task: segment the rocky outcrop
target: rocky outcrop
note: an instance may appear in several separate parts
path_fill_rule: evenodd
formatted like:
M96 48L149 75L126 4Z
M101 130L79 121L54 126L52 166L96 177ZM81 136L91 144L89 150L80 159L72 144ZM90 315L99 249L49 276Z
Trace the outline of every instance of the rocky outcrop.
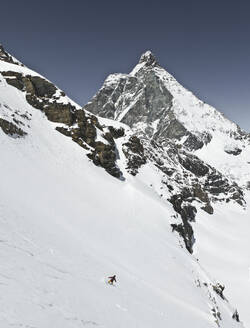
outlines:
M24 78L24 82L26 86L27 92L28 92L37 96L38 97L46 97L51 98L55 93L57 89L53 84L46 80L38 76L27 76ZM30 84L30 90L28 87Z
M74 123L74 117L73 113L75 109L75 107L70 104L66 104L58 103L54 102L54 103L46 105L44 108L44 111L47 117L50 121L59 123L63 123L70 126Z
M189 154L187 157L185 154L180 154L179 157L179 161L182 166L187 170L199 177L202 177L206 175L209 171L209 170L208 166L203 163L199 158L194 155Z
M124 134L124 128L105 127L106 131L104 133L104 129L100 124L97 118L93 115L86 114L84 110L78 110L70 102L66 103L60 102L60 96L66 96L63 92L59 90L50 82L38 76L24 75L18 72L7 71L2 73L5 78L7 83L21 91L25 92L28 103L35 108L42 110L50 121L57 123L65 124L67 126L60 126L56 127L56 130L68 137L71 137L73 141L83 148L89 151L88 156L93 162L96 165L103 167L108 173L117 178L122 178L122 173L116 164L117 156L117 151L114 139L121 138ZM103 141L97 141L97 134L102 135Z
M17 65L24 66L23 64L14 59L14 57L7 53L4 49L2 45L0 43L0 60L3 61L13 64Z
M212 215L214 212L213 208L210 203L209 203L204 206L200 208L209 214Z
M57 98L55 95L57 88L50 82L38 76L24 75L18 72L12 71L6 71L1 73L4 76L7 83L20 90L26 92L26 98L29 104L38 109L43 110L45 106L50 106L50 101L53 99L55 102Z
M235 147L237 148L231 149L225 149L225 152L231 155L237 156L241 154L242 150L242 149Z
M112 137L115 139L117 139L123 137L125 134L125 132L123 128L122 127L118 128L114 128L113 126L108 126L108 128Z
M213 203L218 202L228 202L232 201L244 206L245 202L243 193L240 187L236 184L231 182L216 170L191 153L186 151L181 147L170 141L164 147L151 139L150 142L145 135L141 137L144 149L144 155L148 161L154 164L163 175L162 180L162 186L159 192L160 196L164 195L164 187L168 189L165 192L171 195L168 198L174 209L179 215L177 218L177 222L172 225L174 231L177 231L184 240L186 248L191 252L195 239L192 226L197 214L197 209L199 208L211 215L214 213Z
M232 316L232 317L236 322L240 322L240 319L239 314L237 310L235 310Z
M146 158L144 154L144 148L139 138L135 136L131 136L133 137L130 137L128 142L123 144L123 148L122 149L127 159L127 169L129 173L135 176L138 172L139 168L146 163Z
M93 160L94 164L100 166L102 166L108 173L117 178L122 178L122 173L116 164L116 160L117 158L116 154L115 149L113 146L105 144L101 142L97 142L95 146L95 150L88 154L88 157Z
M172 228L179 233L184 240L185 245L188 251L191 253L193 252L193 245L195 241L193 229L190 223L191 222L195 220L195 216L197 211L195 207L185 202L185 197L182 192L182 194L177 194L172 196L170 200L170 201L173 205L174 210L179 214L180 214L182 220L182 224L172 224Z
M73 141L83 148L89 151L87 155L93 162L95 165L103 167L108 173L117 178L122 179L122 173L116 163L117 157L117 151L115 142L113 136L114 133L117 138L125 131L123 130L109 129L109 128L101 126L97 118L93 115L86 114L84 110L76 110L71 113L72 122L75 124L68 127L69 128L61 127L56 128L58 131L66 136L71 137ZM102 134L103 139L104 141L97 140L97 134Z
M22 137L28 134L20 128L15 124L4 119L0 118L0 127L4 133L12 137L19 138L17 137Z
M212 286L214 291L215 291L224 301L225 297L223 293L225 288L225 286L220 284L221 283L217 283L217 284Z

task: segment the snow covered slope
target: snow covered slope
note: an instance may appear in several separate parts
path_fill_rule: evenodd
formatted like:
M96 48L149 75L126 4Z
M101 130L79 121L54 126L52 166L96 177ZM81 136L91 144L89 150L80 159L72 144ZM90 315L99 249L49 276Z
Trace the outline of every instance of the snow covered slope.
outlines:
M163 327L167 325L182 327L188 323L194 327L216 327L218 321L221 327L238 327L237 322L230 319L234 310L211 290L211 282L199 265L186 251L179 247L176 237L171 233L168 218L172 213L171 208L162 205L158 198L143 188L135 181L122 182L109 177L105 172L95 167L83 157L79 146L55 132L39 112L33 114L32 133L23 140L9 138L1 132L1 198L0 202L1 242L1 264L0 277L1 299L1 327L80 327L84 326L119 327ZM105 282L106 277L115 272L118 277L118 284L114 287L108 286Z
M175 78L159 65L151 52L147 50L130 74L112 74L105 81L103 86L84 108L96 114L123 122L129 125L137 136L141 138L148 157L158 169L158 179L151 177L147 183L164 199L169 199L181 219L179 224L172 220L172 227L183 236L187 248L192 251L193 246L195 255L203 261L207 268L226 283L226 291L231 297L235 298L245 322L250 325L249 311L247 307L250 296L249 273L249 254L250 244L248 236L250 229L249 197L250 179L250 135L242 130L213 107L203 102L177 82ZM215 169L213 173L204 174L209 163L208 170ZM169 192L166 197L164 186L168 186ZM142 167L139 171L139 177L146 169ZM229 260L229 249L233 249ZM229 192L231 196L224 196ZM238 198L240 194L244 199Z
M185 167L190 161L203 175L196 181L211 181L212 176L223 185L223 194L229 201L231 214L235 210L244 214L243 207L232 200L230 195L240 193L234 200L244 203L237 185L232 185L216 171L183 151L175 153L174 146L166 152L144 139L145 146L130 128L122 123L96 117L83 110L50 82L26 67L0 60L0 147L1 151L0 172L0 292L0 326L4 328L16 327L41 328L50 326L64 328L100 326L105 327L177 327L189 326L194 328L223 327L227 328L243 326L236 319L235 311L237 307L248 327L245 303L249 294L237 299L235 293L234 275L226 276L226 272L218 272L210 267L219 261L206 253L207 242L202 224L210 215L203 211L197 222L197 240L194 257L185 249L183 241L170 225L190 209L187 199L183 197L183 207L178 207L176 198L173 205L167 200L183 190L181 178L191 181L197 177ZM118 283L113 287L106 284L106 277L117 273ZM208 229L213 243L219 242L217 236L212 232L217 213ZM219 283L228 282L225 292L229 291L231 303L226 300ZM235 249L235 256L248 245L247 241ZM167 181L167 171L174 168L177 172ZM196 194L207 202L206 196L196 187ZM248 259L245 252L243 258L242 274ZM154 154L154 161L147 153ZM234 257L230 263L238 263ZM155 165L164 167L163 172ZM226 246L222 245L220 250L224 251ZM224 205L222 212L228 208ZM245 221L244 230L248 227Z
M195 227L196 242L194 248L194 254L199 257L200 262L208 269L210 273L226 286L224 293L227 298L234 301L237 305L240 312L241 318L247 327L249 327L250 319L249 305L250 293L250 243L249 239L250 221L249 208L246 210L240 207L229 204L218 204L215 209L217 215L210 216L200 213L197 216L197 221ZM250 193L248 192L246 196L247 204L250 204Z

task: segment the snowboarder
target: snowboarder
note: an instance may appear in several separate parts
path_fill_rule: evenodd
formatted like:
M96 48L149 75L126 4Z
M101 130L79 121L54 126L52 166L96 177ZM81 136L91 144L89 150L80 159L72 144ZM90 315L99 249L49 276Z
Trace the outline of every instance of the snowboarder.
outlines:
M112 276L107 278L109 278L108 283L112 285L113 285L114 282L118 282L116 280L116 275Z

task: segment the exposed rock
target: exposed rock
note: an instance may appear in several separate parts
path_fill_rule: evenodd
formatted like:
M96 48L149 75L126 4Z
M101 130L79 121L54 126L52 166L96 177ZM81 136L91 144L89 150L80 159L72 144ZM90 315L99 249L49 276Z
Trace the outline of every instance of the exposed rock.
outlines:
M102 166L108 173L117 178L121 178L122 174L119 168L117 167L116 162L116 154L115 150L111 145L107 145L101 142L97 142L95 146L95 150L90 154L88 154L88 157L93 160L94 164L100 166Z
M70 135L71 137L71 132L68 128L60 127L56 127L56 130L63 134L64 135L69 137Z
M209 167L202 162L199 158L194 155L189 154L191 155L187 156L179 156L179 161L182 165L183 167L197 176L205 176L209 171Z
M197 198L203 202L209 202L209 197L207 192L203 190L200 184L196 184L195 186L194 184L193 191L193 195L196 199Z
M214 212L213 207L212 208L211 204L207 204L204 206L200 208L209 214L211 214L211 216Z
M158 65L157 61L155 57L151 51L146 51L141 57L139 61L140 64L145 62L147 66L154 66Z
M142 122L147 123L147 134L151 137L155 130L150 125L158 119L166 116L166 120L163 125L159 124L158 134L154 138L166 138L165 131L166 126L169 121L169 115L172 115L168 111L172 105L172 96L163 83L151 70L148 70L144 76L145 80L141 80L139 71L138 76L134 76L123 74L113 75L107 78L104 85L89 103L84 106L84 110L86 110L103 117L116 119L132 127L136 126L137 122ZM147 55L142 57L142 61L148 63L150 67L156 65L155 60L150 53ZM129 107L129 111L124 110Z
M179 140L187 134L187 131L185 127L176 119L172 120L165 130L165 132L164 134L166 138L175 139Z
M135 176L138 172L138 170L142 165L146 163L146 158L144 155L144 148L139 138L135 136L131 136L128 142L123 145L123 152L128 160L127 164L127 168L130 173Z
M112 137L116 139L124 136L125 134L125 132L123 128L121 128L117 129L111 126L108 127L110 132L112 136Z
M0 60L3 61L13 64L19 65L22 66L24 65L14 59L14 57L7 53L4 49L2 45L0 43Z
M238 309L236 309L233 314L232 317L232 318L238 322L240 322L239 314L237 310Z
M225 149L224 151L229 154L236 156L238 156L240 153L241 155L242 149L235 147L237 148L231 149Z
M222 320L221 315L222 314L218 311L218 307L213 307L211 310L213 317L214 315L215 321L216 322L218 327L220 327L219 320L221 321Z
M172 230L178 232L179 234L183 239L187 250L192 254L193 250L194 238L194 233L192 227L189 223L186 222L182 224L171 224L172 228Z
M191 254L193 251L193 245L195 240L194 238L194 234L193 229L190 223L190 221L194 221L197 210L194 206L185 204L185 197L187 197L187 195L177 194L179 195L173 195L170 200L170 201L173 205L173 207L176 212L180 214L183 223L178 225L172 225L173 229L177 231L183 238L187 249ZM188 196L189 198L189 193Z
M20 90L23 90L24 86L24 84L22 79L23 77L21 73L10 71L5 71L0 73L4 76L7 83Z
M3 73L7 82L18 89L26 92L26 98L29 104L38 109L43 110L49 121L66 124L69 128L63 127L56 127L56 130L69 137L83 148L89 151L91 146L92 148L91 153L88 155L96 165L100 165L109 173L114 177L121 178L122 174L116 164L117 154L114 138L118 138L124 136L124 129L122 128L117 129L113 127L109 127L109 132L104 133L103 136L109 143L105 144L100 141L96 142L97 130L104 131L98 120L94 115L86 115L84 110L76 110L75 106L58 102L55 95L57 88L50 82L38 76L32 76L28 75L24 76L20 73L8 71ZM77 125L73 126L74 122Z
M73 112L75 109L75 107L70 104L64 104L53 102L55 103L47 105L44 107L44 111L47 117L50 121L59 123L63 123L70 126L73 124Z
M32 83L33 87L34 88L27 88L27 92L33 93L38 97L49 97L49 98L53 96L57 89L53 84L46 80L38 76L26 76L26 80L28 80Z
M26 135L27 135L27 133L13 123L1 118L0 119L0 127L4 133L10 136L15 137L22 137Z
M57 127L56 129L63 134L69 137L72 137L72 140L77 143L83 148L90 151L87 155L93 162L96 166L102 166L108 173L117 178L122 178L122 173L116 164L117 156L117 151L115 143L112 134L108 132L102 135L109 142L106 144L100 141L96 141L97 133L98 128L101 132L103 129L98 120L95 116L87 114L82 110L72 111L72 120L76 123L74 126L70 126L70 123L68 128L62 127ZM120 134L122 132L114 130L111 131L116 134ZM59 110L58 114L62 120L61 112L63 111ZM55 113L54 109L51 113ZM57 119L57 115L55 118Z
M55 93L57 89L53 84L46 80L38 76L31 76L29 75L25 76L21 73L10 71L6 71L1 73L5 78L6 82L16 88L22 91L26 91L26 99L30 105L37 109L44 110L47 116L51 121L64 123L69 125L72 124L72 117L70 112L73 106L69 104L65 105L65 104L56 103L55 98L52 104L50 100ZM62 113L57 112L62 108ZM62 116L61 118L58 116Z
M53 84L46 80L38 76L32 76L28 75L24 76L23 74L17 72L11 71L4 71L6 72L2 72L2 74L5 78L7 83L19 89L19 90L23 90L23 89L28 93L32 95L34 95L38 97L46 97L50 98L53 96L57 89Z
M225 298L223 293L225 288L225 286L220 284L221 283L217 283L217 284L212 286L214 291L224 300Z

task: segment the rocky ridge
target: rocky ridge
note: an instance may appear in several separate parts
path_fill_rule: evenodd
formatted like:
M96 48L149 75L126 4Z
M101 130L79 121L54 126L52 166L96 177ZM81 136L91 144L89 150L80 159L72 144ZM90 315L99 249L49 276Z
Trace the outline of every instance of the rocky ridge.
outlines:
M159 196L171 202L180 219L179 223L173 222L173 229L179 232L184 239L187 249L192 253L192 247L195 240L191 222L195 221L198 206L209 214L213 214L213 203L235 201L241 206L245 205L243 190L239 186L236 179L224 174L198 156L197 151L206 147L211 141L216 139L218 133L231 142L238 142L238 146L233 146L223 150L227 154L239 155L244 148L249 148L250 135L243 131L235 124L226 119L223 114L198 99L190 92L185 89L168 73L160 66L152 53L148 50L141 58L130 74L111 74L105 81L102 87L92 99L82 108L97 115L124 123L132 129L134 137L139 139L142 145L137 151L137 156L134 161L127 153L129 172L135 175L140 171L140 167L147 162L151 162L157 168L162 180L162 185L158 191Z
M163 202L171 203L176 214L169 218L173 231L180 235L180 243L192 254L195 241L194 228L197 214L201 209L211 216L214 211L214 204L233 202L245 207L244 188L240 187L235 180L230 178L198 156L197 150L202 149L215 138L212 130L200 131L190 130L176 114L176 99L172 91L167 88L155 71L160 69L155 57L148 51L141 58L140 62L130 75L118 74L107 79L104 86L92 100L83 109L66 97L65 93L48 80L23 66L6 59L2 60L5 64L0 66L0 88L13 89L18 97L30 105L30 111L15 110L6 103L0 103L0 129L11 138L23 138L16 141L25 142L32 133L32 113L39 110L51 123L52 128L78 144L82 150L94 164L103 168L112 176L123 181L127 179L142 179L145 188L153 188ZM213 293L217 293L223 301L228 302L224 297L222 285L218 284L213 285L197 280L197 287L202 288L209 294L209 298L213 305L211 312L218 327L222 321L220 310ZM230 156L237 157L241 155L240 149L247 144L248 135L233 125L233 130L227 130L236 140L240 140L240 148L234 147L225 148L225 152ZM160 183L156 186L152 185L151 177L144 174L144 170L148 170L159 178ZM239 314L235 309L231 316L235 321L239 322ZM221 118L221 114L216 113L217 117Z
M213 202L237 202L241 207L245 204L243 191L236 182L229 179L219 171L196 156L194 151L201 148L212 140L212 134L208 131L199 133L187 129L177 116L173 108L175 101L174 96L166 86L161 75L156 72L161 69L152 53L148 52L143 54L138 64L131 74L115 74L107 78L103 86L90 102L81 108L67 98L64 93L49 81L42 77L29 71L20 69L2 48L4 61L15 65L9 65L6 70L1 69L1 74L6 83L21 91L27 102L34 108L43 112L49 121L56 123L56 130L71 139L84 149L88 157L96 165L102 167L115 178L125 179L127 174L135 176L140 173L145 165L152 165L162 181L159 187L156 191L163 200L172 204L176 214L172 224L173 230L178 232L183 239L187 249L191 252L195 239L192 225L195 220L198 207L210 214L213 214ZM3 131L11 136L16 135L24 137L29 131L21 129L31 117L21 117L24 121L14 118L10 108L8 121L8 108L5 108L5 117L0 118L0 126ZM247 136L237 128L234 132L237 137L245 140ZM119 160L123 155L126 160L126 167L119 166ZM98 115L112 120L104 120L95 116ZM150 180L144 182L150 186ZM116 123L114 119L120 122Z

